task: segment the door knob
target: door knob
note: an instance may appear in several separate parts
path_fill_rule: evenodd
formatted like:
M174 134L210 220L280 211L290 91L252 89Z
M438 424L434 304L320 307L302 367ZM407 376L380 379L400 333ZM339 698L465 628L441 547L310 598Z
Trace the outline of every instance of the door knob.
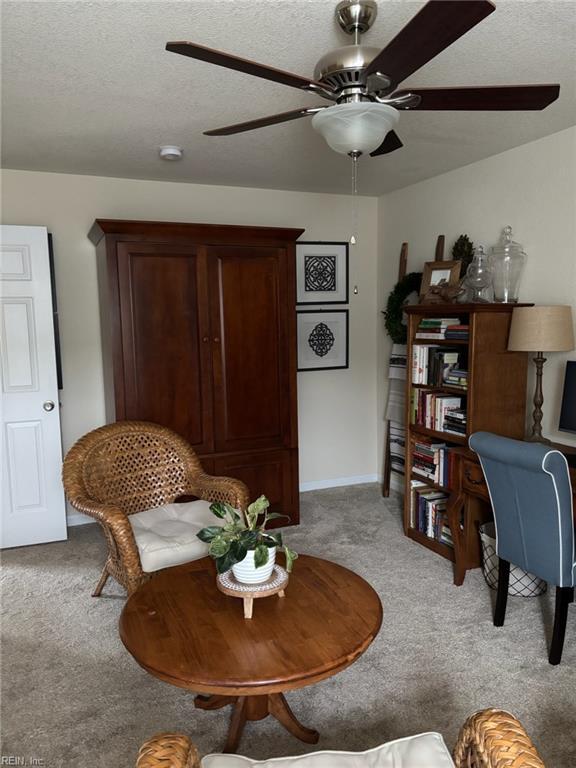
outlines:
M52 411L54 409L55 405L53 401L45 401L43 404L43 409L48 412Z
M220 338L217 336L215 336L213 340L214 342L214 343L218 344L220 342Z
M209 337L208 336L204 336L202 339L203 343L208 343L209 339Z

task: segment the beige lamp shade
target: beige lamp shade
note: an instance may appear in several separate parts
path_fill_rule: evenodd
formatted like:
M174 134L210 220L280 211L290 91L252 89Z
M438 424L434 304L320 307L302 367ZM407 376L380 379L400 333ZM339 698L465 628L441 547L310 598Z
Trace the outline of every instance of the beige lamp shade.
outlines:
M564 352L573 350L575 346L574 331L571 306L556 305L548 306L516 307L513 311L508 343L508 349L512 351L541 352Z

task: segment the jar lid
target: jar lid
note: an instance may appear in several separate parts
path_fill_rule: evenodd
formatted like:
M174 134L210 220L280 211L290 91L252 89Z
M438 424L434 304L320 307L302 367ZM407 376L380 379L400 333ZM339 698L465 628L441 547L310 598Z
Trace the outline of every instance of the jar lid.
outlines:
M521 244L512 240L512 226L506 226L503 230L499 243L491 248L493 254L503 256L509 256L518 254L524 256L526 255Z

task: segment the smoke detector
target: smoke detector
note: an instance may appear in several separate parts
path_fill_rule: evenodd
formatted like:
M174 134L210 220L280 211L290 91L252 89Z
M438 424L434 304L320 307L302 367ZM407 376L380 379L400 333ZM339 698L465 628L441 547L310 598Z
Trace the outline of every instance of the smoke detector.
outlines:
M168 145L159 147L159 154L162 159L168 161L176 161L181 159L183 155L183 151L180 147L172 145Z

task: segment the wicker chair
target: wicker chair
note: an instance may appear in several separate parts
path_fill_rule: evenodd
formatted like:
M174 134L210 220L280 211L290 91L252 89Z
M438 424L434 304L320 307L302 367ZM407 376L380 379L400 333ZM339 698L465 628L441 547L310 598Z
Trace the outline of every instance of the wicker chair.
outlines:
M241 481L223 477L215 477L205 474L193 450L185 440L167 428L152 423L136 421L122 421L93 430L79 440L66 455L63 465L63 482L66 495L73 507L96 520L102 527L108 543L108 556L93 596L99 596L109 576L113 576L130 594L152 575L143 570L137 545L128 516L149 509L172 503L181 496L192 496L209 502L224 501L238 508L244 508L248 502L248 489Z
M453 755L456 768L545 768L544 764L539 756L535 747L519 721L509 713L496 709L485 709L469 717L461 729ZM145 743L139 751L136 768L200 768L201 764L197 750L186 735L164 733L156 736ZM222 766L226 765L226 756L222 755ZM297 764L303 768L302 755ZM430 765L426 768L434 768Z

